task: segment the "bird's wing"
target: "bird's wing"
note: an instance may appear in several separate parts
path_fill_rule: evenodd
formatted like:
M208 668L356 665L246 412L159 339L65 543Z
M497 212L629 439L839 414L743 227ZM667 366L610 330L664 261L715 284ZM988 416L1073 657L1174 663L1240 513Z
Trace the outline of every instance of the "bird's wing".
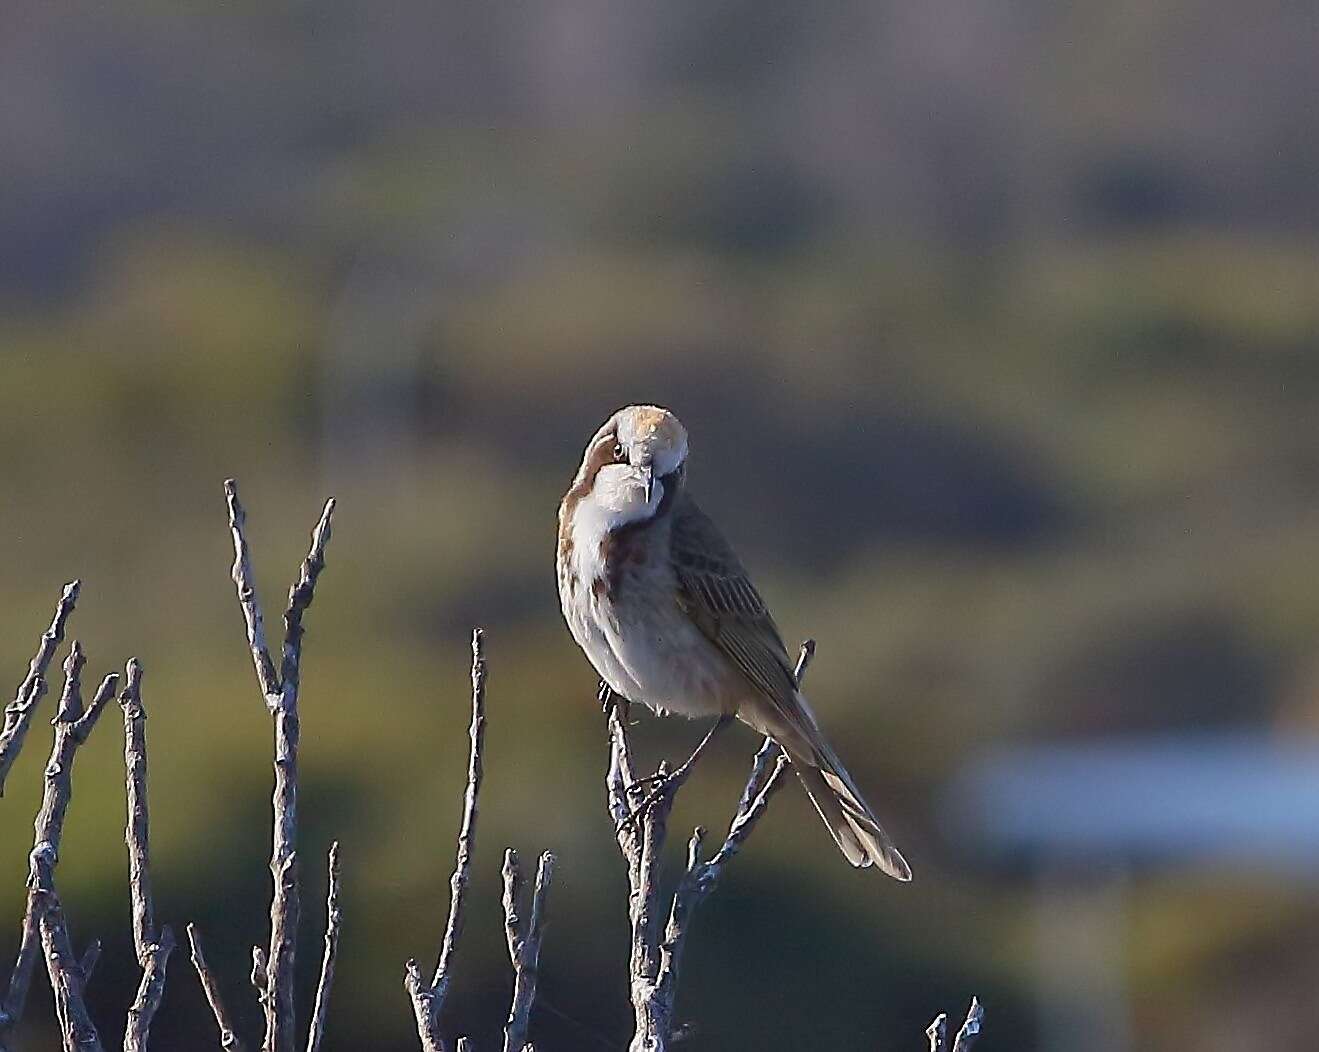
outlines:
M791 726L800 726L804 715L796 701L796 688L792 664L777 626L738 558L711 519L703 513L690 497L685 495L674 512L671 537L672 562L678 582L678 604L704 634L786 718Z

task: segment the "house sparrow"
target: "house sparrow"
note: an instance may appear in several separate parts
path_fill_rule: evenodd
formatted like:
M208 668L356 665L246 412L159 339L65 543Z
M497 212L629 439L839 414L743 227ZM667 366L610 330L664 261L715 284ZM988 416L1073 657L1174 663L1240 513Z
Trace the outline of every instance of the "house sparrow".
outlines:
M734 716L782 745L811 800L847 860L858 868L875 865L898 880L910 880L910 868L881 827L823 734L794 677L794 665L766 605L727 541L686 490L687 433L677 417L663 408L636 404L615 412L587 444L580 468L559 507L556 567L562 611L573 636L606 684L621 697L644 703L658 713L719 717L722 723Z

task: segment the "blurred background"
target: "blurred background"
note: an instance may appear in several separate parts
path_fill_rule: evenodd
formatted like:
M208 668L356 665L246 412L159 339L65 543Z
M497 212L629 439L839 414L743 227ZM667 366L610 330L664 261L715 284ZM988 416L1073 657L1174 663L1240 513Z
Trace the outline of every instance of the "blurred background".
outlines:
M342 838L346 921L329 1048L415 1049L401 966L438 949L465 761L469 627L489 632L489 752L473 899L446 1025L494 1048L511 991L497 898L503 846L559 854L534 1037L544 1051L621 1049L627 1040L625 879L602 802L605 752L593 674L560 623L552 566L555 507L593 430L622 403L653 400L677 410L692 434L691 486L741 551L789 639L819 638L809 686L822 720L917 871L906 887L846 867L792 784L697 919L680 996L695 1050L920 1048L930 1016L982 997L992 1050L1260 1049L1311 1044L1319 969L1319 592L1309 572L1319 558L1319 122L1315 8L1289 2L681 2L172 4L63 5L20 1L7 7L0 47L0 670L17 685L66 579L85 582L71 630L90 652L89 680L137 654L146 665L157 913L178 929L195 919L249 1037L259 1021L244 975L267 929L270 737L233 594L221 480L239 478L268 618L277 614L324 496L340 498L328 566L309 617L303 676L303 993L310 988L323 917L323 850ZM112 1048L138 976L129 941L119 719L112 711L81 755L58 880L78 939L106 939L90 1002ZM12 960L52 704L48 699L0 805L0 960ZM722 741L683 795L668 865L677 874L682 826L726 823L756 741L741 731ZM185 954L177 952L154 1038L158 1049L214 1048L213 1027ZM639 717L647 756L684 756L704 727ZM40 977L18 1047L57 1048Z

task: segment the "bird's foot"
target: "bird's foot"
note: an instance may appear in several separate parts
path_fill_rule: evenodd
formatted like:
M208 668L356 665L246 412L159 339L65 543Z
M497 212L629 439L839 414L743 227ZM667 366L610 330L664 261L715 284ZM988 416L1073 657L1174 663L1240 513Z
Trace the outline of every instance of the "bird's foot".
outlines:
M616 824L616 834L624 832L642 819L648 811L668 795L680 787L686 776L681 767L675 771L670 771L666 763L661 763L659 770L654 775L639 777L628 787L630 792L653 784L657 787L651 791Z
M716 737L733 722L733 716L722 714L682 765L670 772L663 762L656 774L638 779L629 786L629 790L652 783L657 783L655 788L625 817L617 823L616 833L622 832L645 815L649 810L663 799L673 794L685 783L697 761Z
M626 722L629 714L630 701L616 692L605 681L601 680L598 687L597 700L607 721L611 719L616 712L622 722Z

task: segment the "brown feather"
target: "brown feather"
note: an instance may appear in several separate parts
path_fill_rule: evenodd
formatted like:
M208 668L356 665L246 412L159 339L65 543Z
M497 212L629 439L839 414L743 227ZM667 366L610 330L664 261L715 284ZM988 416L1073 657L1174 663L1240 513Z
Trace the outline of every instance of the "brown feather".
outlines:
M785 722L807 740L818 737L818 730L809 723L797 702L792 662L770 612L728 542L691 497L684 493L679 497L673 513L671 557L677 583L677 602L702 632L738 668L757 691L767 699ZM800 758L814 761L813 755Z
M806 791L843 854L856 867L875 865L899 880L910 880L910 869L861 796L850 776L826 741L797 686L792 663L776 623L733 550L715 525L685 493L674 508L671 538L671 558L677 582L677 602L711 643L741 671L760 697L769 702L768 711L759 713L752 697L739 713L742 719L774 738L788 753Z

